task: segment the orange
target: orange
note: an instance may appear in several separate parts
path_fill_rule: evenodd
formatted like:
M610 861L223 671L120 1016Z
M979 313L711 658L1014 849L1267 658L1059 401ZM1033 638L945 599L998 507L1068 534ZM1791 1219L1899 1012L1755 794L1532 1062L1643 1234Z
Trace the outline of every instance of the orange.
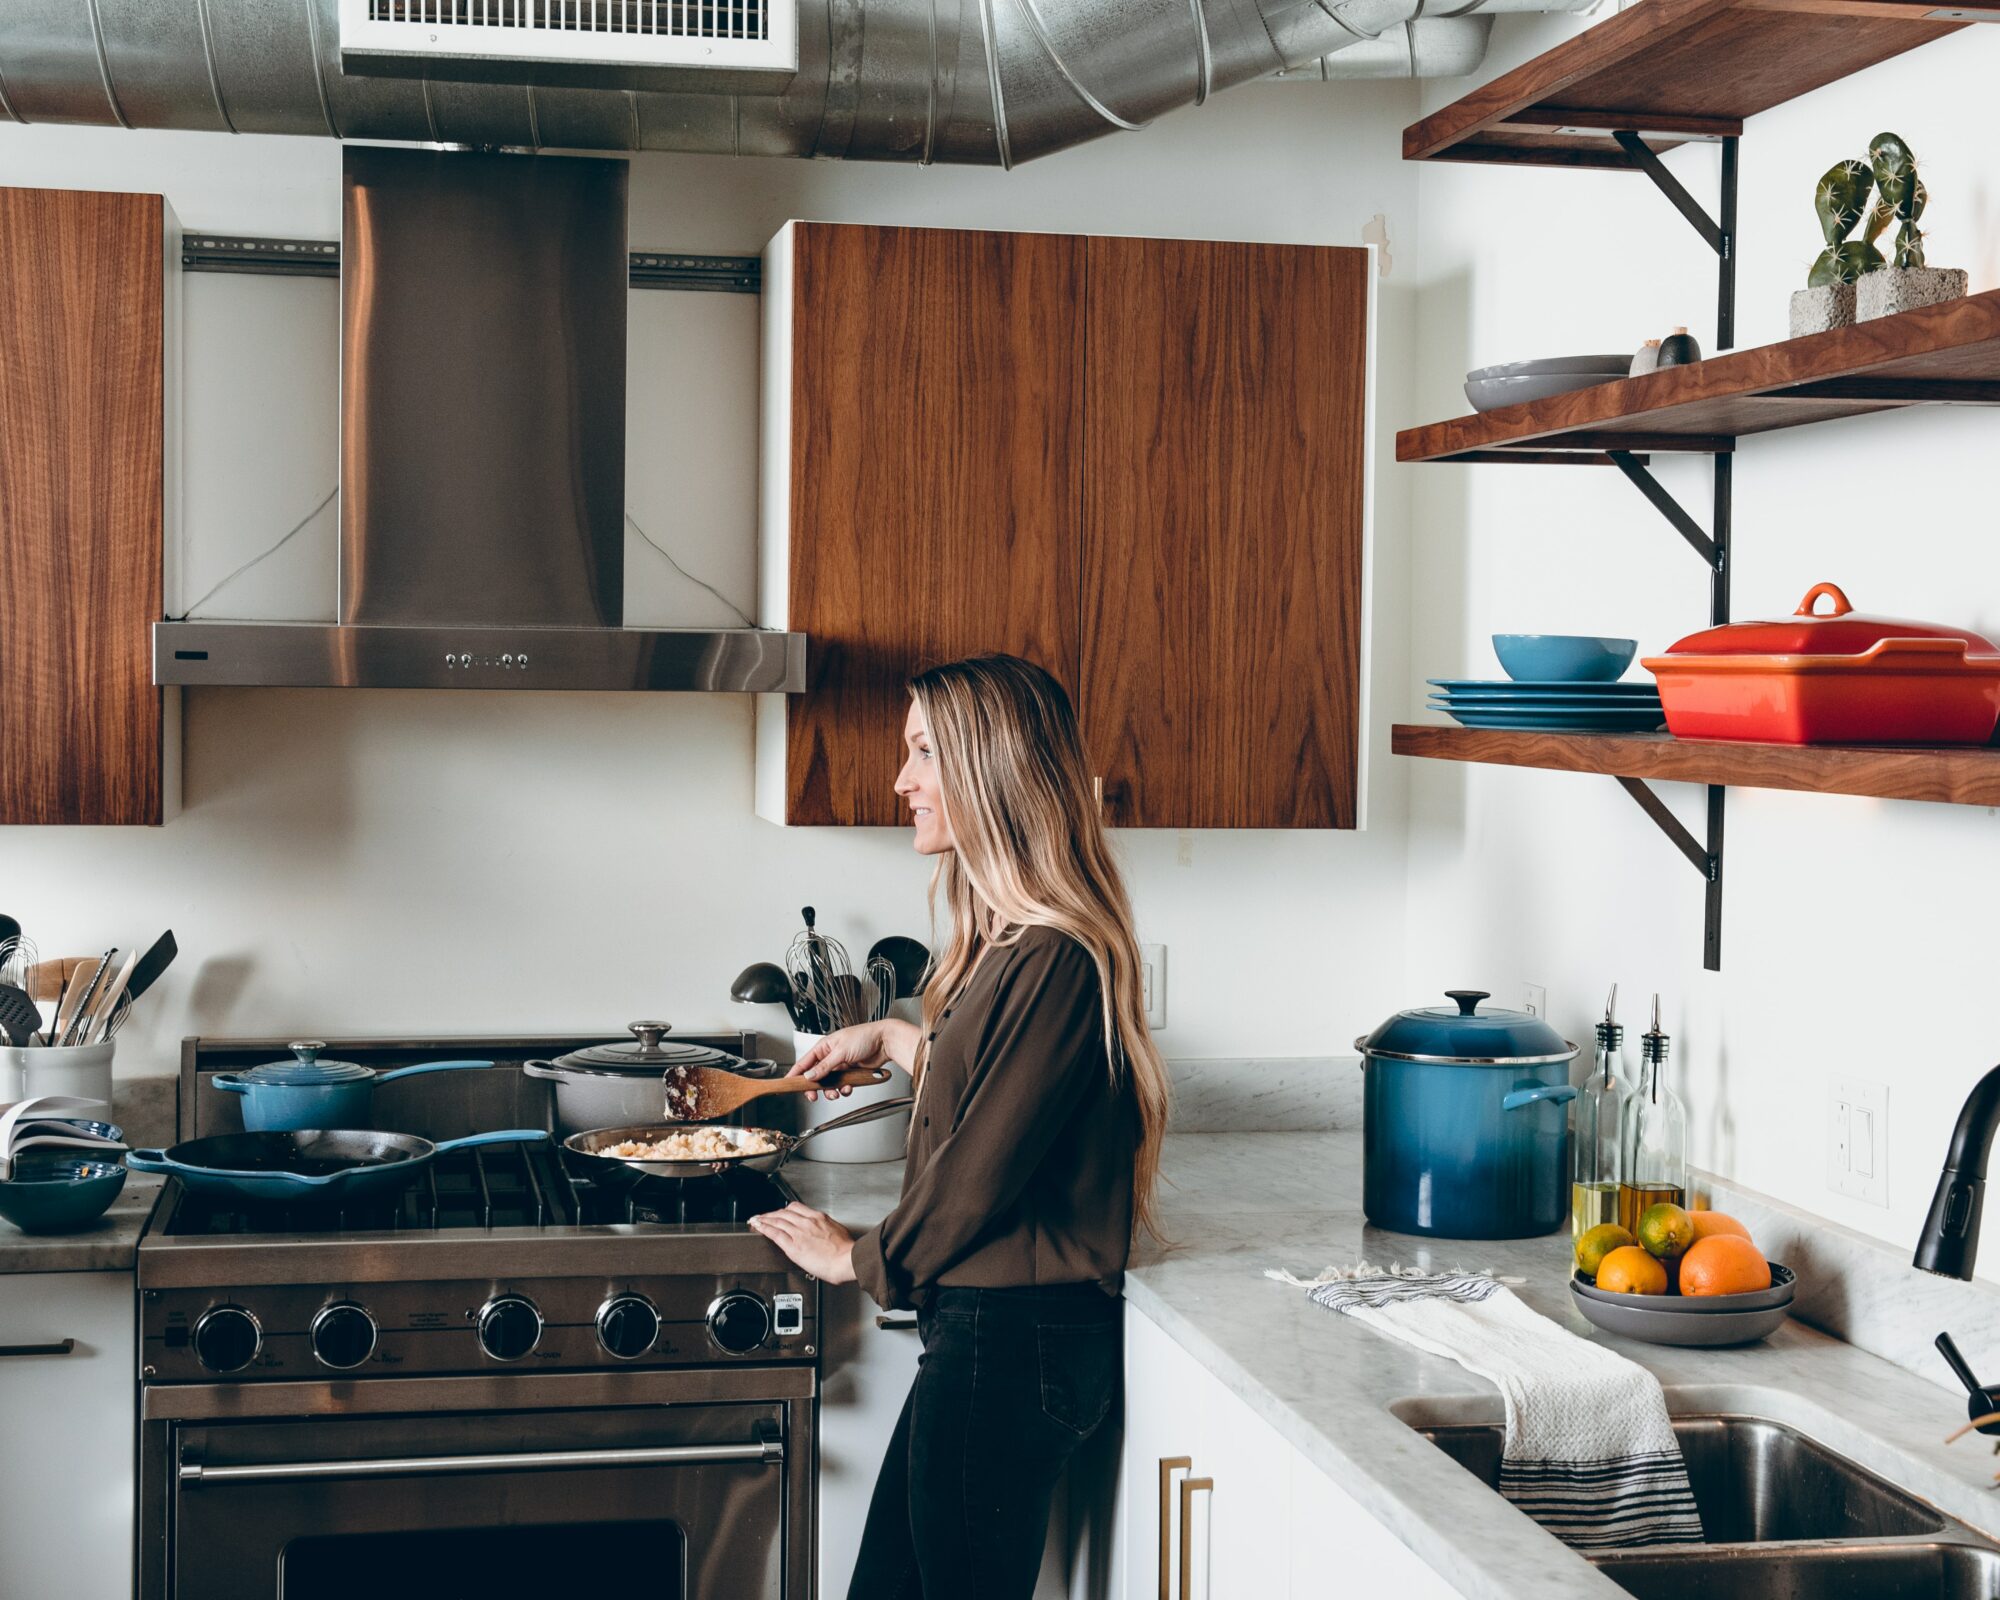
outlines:
M1675 1204L1663 1202L1649 1207L1640 1217L1635 1231L1640 1244L1655 1257L1665 1259L1680 1256L1695 1239L1692 1221L1687 1211Z
M1597 1287L1608 1292L1658 1296L1666 1294L1668 1285L1666 1268L1643 1248L1633 1245L1612 1250L1599 1264L1596 1279Z
M1767 1260L1748 1239L1726 1234L1716 1234L1692 1244L1680 1262L1680 1291L1685 1296L1710 1296L1753 1292L1768 1288L1773 1280Z
M1715 1235L1731 1235L1748 1240L1752 1238L1749 1230L1735 1218L1717 1211L1695 1209L1689 1212L1696 1241Z

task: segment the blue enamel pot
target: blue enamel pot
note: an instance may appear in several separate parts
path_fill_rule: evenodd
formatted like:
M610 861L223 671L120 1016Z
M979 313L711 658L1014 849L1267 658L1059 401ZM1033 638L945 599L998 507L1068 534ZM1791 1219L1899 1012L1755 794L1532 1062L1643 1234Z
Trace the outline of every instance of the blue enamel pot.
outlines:
M492 1061L458 1060L423 1063L382 1073L355 1063L319 1060L323 1041L296 1041L288 1046L295 1059L261 1065L240 1073L219 1073L209 1080L216 1088L243 1096L242 1119L247 1131L293 1131L324 1128L361 1129L372 1128L372 1095L375 1085L423 1073L492 1068Z
M1562 1227L1568 1216L1570 1180L1566 1102L1577 1095L1568 1075L1578 1049L1533 1013L1478 1008L1485 991L1447 991L1451 1005L1404 1010L1356 1042L1364 1070L1364 1213L1371 1224L1394 1232L1461 1239L1525 1238L1545 1235Z

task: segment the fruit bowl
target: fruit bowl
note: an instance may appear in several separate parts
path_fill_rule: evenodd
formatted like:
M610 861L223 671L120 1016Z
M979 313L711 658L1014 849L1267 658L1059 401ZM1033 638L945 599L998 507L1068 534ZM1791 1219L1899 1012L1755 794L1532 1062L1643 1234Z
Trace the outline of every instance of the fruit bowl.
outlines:
M1751 1343L1764 1338L1777 1329L1789 1315L1789 1302L1759 1310L1732 1311L1706 1314L1689 1314L1689 1298L1669 1296L1610 1295L1594 1289L1586 1296L1584 1283L1571 1279L1572 1301L1585 1319L1608 1332L1655 1344L1688 1347L1717 1347ZM1711 1300L1754 1298L1750 1296L1715 1297Z
M1676 1294L1648 1296L1602 1290L1579 1272L1572 1276L1572 1290L1577 1297L1620 1306L1638 1305L1679 1315L1721 1315L1764 1311L1789 1306L1795 1296L1796 1276L1791 1269L1773 1261L1770 1265L1772 1280L1770 1288L1743 1293L1705 1296L1684 1296Z

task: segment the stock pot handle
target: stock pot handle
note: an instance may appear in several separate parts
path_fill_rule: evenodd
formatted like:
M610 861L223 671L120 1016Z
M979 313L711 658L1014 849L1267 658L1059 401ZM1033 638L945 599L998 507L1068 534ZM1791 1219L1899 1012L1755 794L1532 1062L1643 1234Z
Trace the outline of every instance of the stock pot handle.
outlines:
M1539 1101L1547 1101L1559 1104L1575 1098L1579 1091L1574 1085L1564 1085L1542 1086L1512 1091L1503 1098L1502 1110L1510 1111Z

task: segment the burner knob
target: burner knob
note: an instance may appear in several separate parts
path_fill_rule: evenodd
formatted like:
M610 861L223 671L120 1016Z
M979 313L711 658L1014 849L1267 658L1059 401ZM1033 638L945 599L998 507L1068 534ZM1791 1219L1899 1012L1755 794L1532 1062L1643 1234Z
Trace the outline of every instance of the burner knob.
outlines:
M744 1291L730 1291L718 1297L708 1309L706 1321L710 1336L720 1348L731 1353L744 1354L763 1344L771 1332L770 1312L761 1298Z
M192 1334L193 1348L200 1363L208 1370L222 1374L234 1373L249 1366L261 1349L262 1327L249 1311L233 1304L211 1308L196 1321Z
M600 1307L596 1315L596 1328L601 1345L610 1354L620 1359L631 1360L644 1356L652 1347L661 1329L661 1319L655 1307L642 1296L627 1293L613 1296Z
M373 1317L360 1305L350 1302L338 1302L323 1307L315 1316L310 1326L310 1343L315 1356L325 1366L339 1371L361 1366L375 1351L378 1329Z
M481 1346L488 1355L499 1361L521 1360L537 1347L543 1328L543 1321L534 1303L521 1295L500 1295L488 1301L477 1316L477 1334Z

